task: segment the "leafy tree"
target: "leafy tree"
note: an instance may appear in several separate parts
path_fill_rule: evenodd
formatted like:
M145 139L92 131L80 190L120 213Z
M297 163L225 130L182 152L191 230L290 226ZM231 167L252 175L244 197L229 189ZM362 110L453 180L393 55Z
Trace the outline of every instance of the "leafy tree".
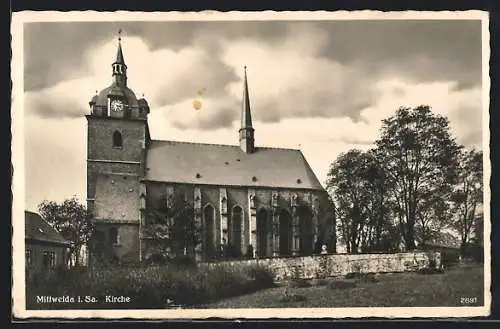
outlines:
M346 246L348 253L358 253L360 233L365 223L361 210L364 196L362 192L363 181L360 172L363 152L359 150L351 150L346 153L340 155L332 165L328 173L327 188L334 197L337 208L337 216L340 220L339 225L339 230L341 233L341 237Z
M473 150L461 152L459 169L458 182L453 191L451 200L454 214L454 221L452 225L461 236L462 253L465 247L468 242L476 220L477 216L478 205L483 203L483 160L482 162L483 152Z
M380 167L374 151L364 152L357 150L352 150L340 155L332 165L328 174L327 188L335 201L337 216L340 220L338 229L341 233L341 237L346 245L348 252L357 253L360 249L365 252L380 249L383 230L386 226L387 211L385 187L385 176Z
M426 218L432 218L439 221L439 214L443 205L439 200L445 200L449 197L450 187L455 183L457 176L458 156L460 148L450 134L449 121L444 117L433 113L428 106L419 106L415 108L399 108L395 115L383 120L380 138L376 141L377 149L384 167L384 171L389 181L389 191L394 202L394 210L398 221L398 225L407 250L413 250L415 246L415 227L418 221L424 219L422 211L429 208L434 210L435 214L425 214Z
M178 258L183 256L187 256L188 252L194 249L201 241L201 227L197 227L194 221L194 208L191 202L185 200L182 195L175 195L169 206L166 200L161 202L156 209L151 210L146 217L146 222L143 228L143 232L148 241L148 245L154 250L153 257L160 258L164 260Z
M91 217L85 206L79 203L78 199L74 198L64 200L63 202L59 204L53 201L48 201L46 200L40 203L38 207L40 215L58 230L65 239L71 242L70 253L70 260L74 258L76 262L72 265L79 265L81 248L88 243L94 230L94 226L91 220Z
M448 200L443 198L445 194L443 193L435 193L426 198L422 199L417 208L416 217L415 233L416 239L421 244L425 243L434 238L439 236L438 234L446 227L450 224L452 215Z
M387 191L389 182L387 179L377 150L373 149L366 153L367 158L366 167L363 177L366 182L365 186L367 195L367 200L366 209L369 222L367 236L363 245L362 249L367 252L376 251L387 251L382 242L382 235L388 233L392 224L389 219L390 217L390 202Z

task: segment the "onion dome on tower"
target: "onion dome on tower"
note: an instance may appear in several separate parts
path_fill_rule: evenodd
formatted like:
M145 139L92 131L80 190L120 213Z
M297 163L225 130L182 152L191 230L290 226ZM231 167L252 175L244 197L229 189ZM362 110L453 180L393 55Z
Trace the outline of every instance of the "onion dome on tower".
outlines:
M127 66L125 62L121 42L121 30L119 30L118 45L116 58L112 65L112 74L113 80L110 86L102 90L96 95L92 99L89 103L92 110L92 115L101 116L117 117L135 119L145 119L149 111L149 107L146 101L142 98L140 103L135 94L127 85Z

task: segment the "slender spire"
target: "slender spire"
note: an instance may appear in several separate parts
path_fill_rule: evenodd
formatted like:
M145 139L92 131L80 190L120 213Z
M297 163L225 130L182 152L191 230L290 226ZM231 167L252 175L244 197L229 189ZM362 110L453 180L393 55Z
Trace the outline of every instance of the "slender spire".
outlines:
M244 76L243 97L242 104L241 123L241 127L239 131L239 135L240 147L245 153L254 153L254 130L252 124L251 111L250 106L246 67L245 65L244 70Z
M121 27L118 31L118 47L116 59L115 63L121 64L125 64L125 63L122 50L121 43L121 34L122 32Z
M121 44L121 35L122 31L120 28L118 31L118 46L116 58L115 62L112 64L113 70L113 74L115 82L116 83L120 85L125 85L126 87L127 81L127 75L126 73L127 67L125 63L122 49Z
M248 128L252 128L252 122L250 106L248 87L246 66L244 66L244 82L243 97L242 106L241 127L243 129Z

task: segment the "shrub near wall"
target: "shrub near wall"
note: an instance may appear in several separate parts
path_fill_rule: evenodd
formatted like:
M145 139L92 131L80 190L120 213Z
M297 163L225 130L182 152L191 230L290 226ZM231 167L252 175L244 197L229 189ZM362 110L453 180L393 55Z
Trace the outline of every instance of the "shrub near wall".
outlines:
M165 308L168 300L187 307L209 302L221 298L235 296L273 286L273 276L268 270L259 265L241 266L233 266L221 265L205 269L190 267L167 266L140 268L117 268L99 269L92 272L86 269L74 269L67 271L58 271L47 275L27 276L26 294L27 298L27 309L95 309L106 308L110 309L119 308ZM78 297L91 296L97 299L98 303L37 303L37 296L69 296ZM130 303L106 303L105 296L121 296L130 297Z

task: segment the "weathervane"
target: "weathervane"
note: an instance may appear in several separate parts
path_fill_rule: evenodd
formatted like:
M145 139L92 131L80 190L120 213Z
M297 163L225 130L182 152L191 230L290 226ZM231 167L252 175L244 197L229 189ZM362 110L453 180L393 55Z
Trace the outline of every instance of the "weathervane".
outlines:
M118 40L120 43L121 40L121 36L122 30L123 29L119 28L118 33Z

